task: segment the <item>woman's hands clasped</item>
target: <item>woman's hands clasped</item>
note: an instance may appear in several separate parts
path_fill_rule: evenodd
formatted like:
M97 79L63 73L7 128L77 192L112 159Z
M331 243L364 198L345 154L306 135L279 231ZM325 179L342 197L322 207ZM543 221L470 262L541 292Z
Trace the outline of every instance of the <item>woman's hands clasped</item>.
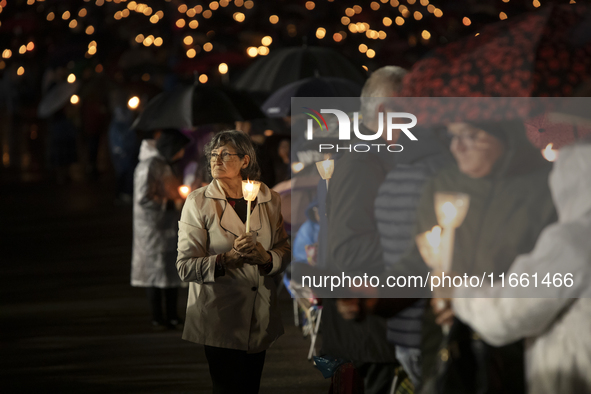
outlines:
M248 233L242 235L235 239L232 250L225 253L224 258L225 265L231 268L236 266L240 262L253 265L263 265L269 262L270 257L266 250L261 243L255 241L252 235Z

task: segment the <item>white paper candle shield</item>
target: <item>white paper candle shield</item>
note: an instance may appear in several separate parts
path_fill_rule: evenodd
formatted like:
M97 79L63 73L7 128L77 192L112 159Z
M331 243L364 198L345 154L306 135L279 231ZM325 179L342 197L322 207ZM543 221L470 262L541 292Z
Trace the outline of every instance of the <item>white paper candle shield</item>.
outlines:
M333 174L334 170L334 160L329 159L325 159L327 160L316 162L316 165L319 173L322 179L326 181L327 188L328 190L329 181Z
M257 196L260 189L261 183L256 181L248 181L250 180L244 181L243 179L242 184L243 197L247 202L247 215L245 227L246 233L250 233L250 226L251 206L251 202L255 200Z

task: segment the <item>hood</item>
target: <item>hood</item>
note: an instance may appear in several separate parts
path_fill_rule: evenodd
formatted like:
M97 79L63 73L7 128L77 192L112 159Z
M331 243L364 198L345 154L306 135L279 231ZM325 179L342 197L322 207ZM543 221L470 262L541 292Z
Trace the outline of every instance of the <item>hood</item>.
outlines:
M591 210L591 144L578 144L562 148L559 152L558 158L552 171L550 177L550 187L552 194L558 213L560 222L564 222L573 221L581 218L584 214L589 214Z
M506 147L506 151L495 166L492 177L505 177L521 175L545 168L549 169L552 165L544 159L540 151L533 146L528 139L526 134L525 127L522 121L502 121L498 122L468 122L501 140Z
M151 158L161 156L156 148L156 141L152 139L144 139L141 144L140 149L139 157L139 161L143 161Z

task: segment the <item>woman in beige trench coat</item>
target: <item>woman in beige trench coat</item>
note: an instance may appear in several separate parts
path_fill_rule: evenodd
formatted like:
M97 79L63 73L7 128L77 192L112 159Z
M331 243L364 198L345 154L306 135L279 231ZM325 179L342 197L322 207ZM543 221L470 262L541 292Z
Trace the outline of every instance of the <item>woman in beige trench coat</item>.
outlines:
M266 349L284 332L277 300L275 276L283 271L290 259L290 246L283 225L279 195L262 183L256 200L251 209L251 232L256 233L256 241L249 235L245 235L246 203L242 195L242 179L256 180L260 174L253 145L247 135L239 131L225 131L214 136L205 149L213 179L212 183L191 193L184 204L179 227L177 269L182 280L190 283L186 318L183 339L204 345L213 383L213 393L258 393Z

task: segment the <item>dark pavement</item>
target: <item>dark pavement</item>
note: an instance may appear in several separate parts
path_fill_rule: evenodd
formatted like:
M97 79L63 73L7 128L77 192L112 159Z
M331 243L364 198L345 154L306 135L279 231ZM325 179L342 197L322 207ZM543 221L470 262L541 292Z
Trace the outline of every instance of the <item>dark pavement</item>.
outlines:
M114 206L113 201L113 186L107 181L59 186L43 182L27 183L7 182L5 178L0 185L1 260L0 293L0 393L211 393L211 385L207 365L202 347L182 340L180 331L155 332L152 328L144 289L129 286L132 226L131 206ZM282 306L286 334L268 351L262 382L261 393L327 393L329 383L306 359L309 342L293 324L290 299L283 291ZM180 295L183 315L187 292L183 290Z

